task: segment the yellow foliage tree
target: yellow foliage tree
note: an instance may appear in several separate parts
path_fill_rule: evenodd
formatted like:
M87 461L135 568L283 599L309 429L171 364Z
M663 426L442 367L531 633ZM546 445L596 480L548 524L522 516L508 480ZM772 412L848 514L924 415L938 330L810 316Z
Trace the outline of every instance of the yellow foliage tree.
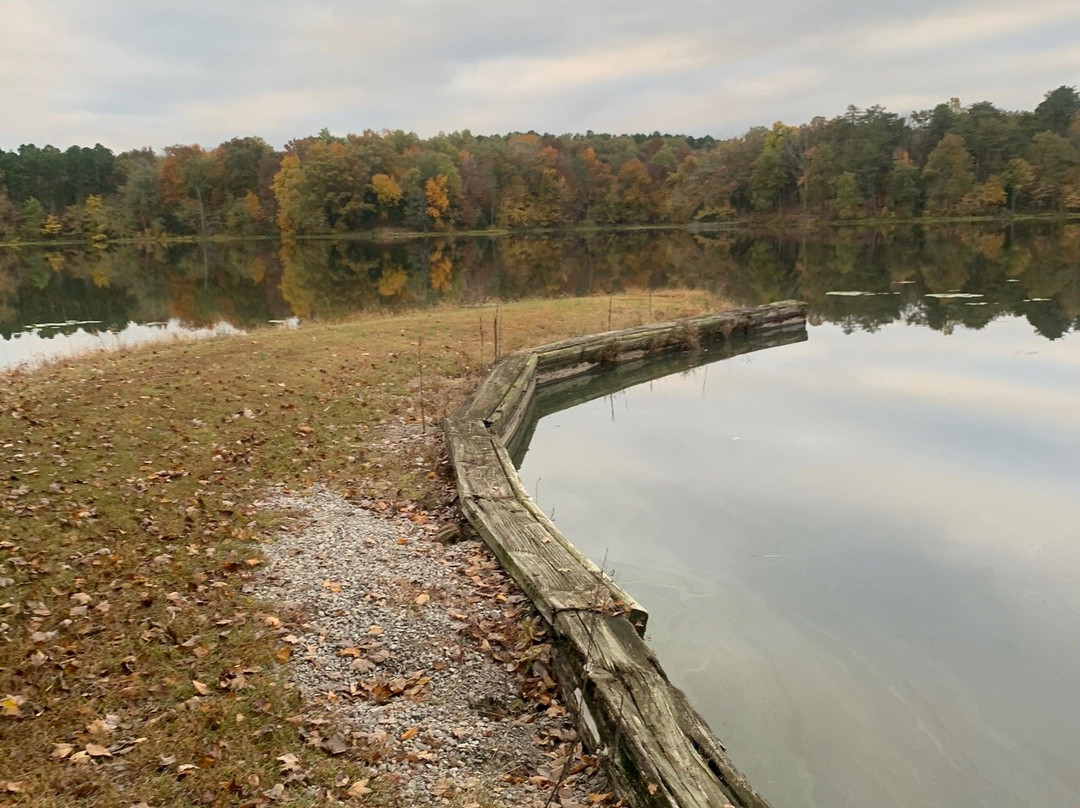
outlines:
M301 202L301 188L304 178L304 174L299 156L295 154L287 154L282 160L279 170L273 180L273 189L278 205L276 220L280 231L283 238L291 238L297 234L296 208Z
M443 217L449 208L448 179L445 174L439 174L428 179L425 184L426 213L432 219L436 229L440 229L444 226Z
M398 206L404 193L397 181L392 177L384 173L376 173L371 180L371 186L380 210L380 218L384 219L388 218L389 209Z
M42 234L51 237L59 235L62 229L62 223L57 217L52 214L49 214L42 225L41 230Z

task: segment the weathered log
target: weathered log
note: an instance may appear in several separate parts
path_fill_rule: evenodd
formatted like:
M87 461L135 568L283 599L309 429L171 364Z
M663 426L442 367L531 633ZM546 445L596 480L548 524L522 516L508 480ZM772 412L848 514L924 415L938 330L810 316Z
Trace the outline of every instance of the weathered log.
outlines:
M648 615L639 605L564 537L528 496L502 443L479 420L449 419L444 428L456 473L461 507L469 521L491 547L502 564L536 605L541 614L550 622L560 610L596 608L609 613L625 614L640 632L644 632Z
M647 617L645 611L574 546L528 496L508 452L527 445L538 414L560 408L559 398L586 400L647 379L747 351L805 339L805 306L787 302L566 340L505 357L444 427L464 514L552 628L555 638L555 662L566 701L577 710L578 726L589 745L604 753L617 792L637 808L769 808L732 764L720 742L678 689L671 685L657 660L641 639ZM593 371L618 365L628 372L607 376ZM663 357L690 349L698 352L675 360ZM715 343L724 346L719 351L697 351Z
M592 746L603 751L618 790L637 808L707 808L731 805L741 808L762 808L768 804L750 787L699 714L693 710L681 692L670 684L654 654L623 620L594 612L561 612L556 618L555 670L565 689L571 689L576 705L586 718L581 722Z
M530 360L529 353L515 353L507 356L499 362L474 393L453 416L456 419L470 419L486 420L504 399L508 391Z

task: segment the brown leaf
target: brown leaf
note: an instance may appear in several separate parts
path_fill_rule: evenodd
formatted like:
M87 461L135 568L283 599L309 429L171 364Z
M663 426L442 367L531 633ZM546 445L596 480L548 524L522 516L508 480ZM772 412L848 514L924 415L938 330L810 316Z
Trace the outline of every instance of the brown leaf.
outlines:
M63 759L71 755L75 748L73 744L67 743L53 743L53 750L49 757L56 759Z
M26 781L6 781L4 784L4 791L12 793L24 793L26 789Z
M406 741L411 739L418 734L418 727L413 726L402 733L400 737L400 741Z
M340 593L343 587L341 583L334 581L330 581L328 580L323 582L322 587L334 593Z
M87 754L92 757L112 757L112 755L107 748L99 744L92 743L88 743L85 748Z
M350 665L350 669L361 674L365 674L371 672L376 666L370 659L357 658Z
M283 772L296 771L300 770L300 760L295 754L287 753L276 758L281 764L281 769Z
M284 663L290 660L294 652L294 648L289 645L280 646L275 653L275 657L279 662Z
M428 603L431 597L426 593L421 593L423 594L418 595L414 601L415 605L422 607Z
M280 783L277 783L270 789L263 792L264 796L273 801L279 801L284 795L284 785Z
M329 754L334 755L338 755L342 754L348 750L348 745L340 735L334 735L322 744L322 748Z
M199 695L206 696L210 695L212 689L206 684L196 680L192 680L192 683L195 690Z
M373 625L369 628L368 633L370 635L377 636L383 634L384 630L381 626Z
M350 798L358 799L370 793L371 789L367 788L369 781L368 777L363 779L358 780L350 787L346 793Z
M25 701L25 697L14 695L6 695L0 702L0 715L7 717L19 717L22 715L20 707Z

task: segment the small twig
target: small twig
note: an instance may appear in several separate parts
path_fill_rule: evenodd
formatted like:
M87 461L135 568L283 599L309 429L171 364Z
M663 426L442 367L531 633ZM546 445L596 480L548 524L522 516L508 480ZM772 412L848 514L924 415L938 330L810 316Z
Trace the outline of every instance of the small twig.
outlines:
M479 367L483 368L484 362L484 336L483 317L481 313L479 317L480 352Z
M578 747L582 744L580 731L577 737L569 749L559 776L545 802L543 808L549 808L552 804L569 773L572 762L576 756Z

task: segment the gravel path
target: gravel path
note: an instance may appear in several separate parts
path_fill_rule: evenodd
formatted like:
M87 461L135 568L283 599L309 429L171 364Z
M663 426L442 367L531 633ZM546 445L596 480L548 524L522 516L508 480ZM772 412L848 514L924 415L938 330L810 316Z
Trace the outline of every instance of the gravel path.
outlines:
M305 493L277 491L268 504L296 515L295 523L263 548L269 563L254 592L294 615L292 633L283 639L292 647L291 680L300 691L308 714L344 723L354 738L372 749L372 778L407 806L546 806L613 805L606 782L594 758L576 753L556 795L551 795L569 755L581 751L552 679L543 623L479 541L444 544L432 539L439 527L425 514L383 516L354 504L323 488Z

